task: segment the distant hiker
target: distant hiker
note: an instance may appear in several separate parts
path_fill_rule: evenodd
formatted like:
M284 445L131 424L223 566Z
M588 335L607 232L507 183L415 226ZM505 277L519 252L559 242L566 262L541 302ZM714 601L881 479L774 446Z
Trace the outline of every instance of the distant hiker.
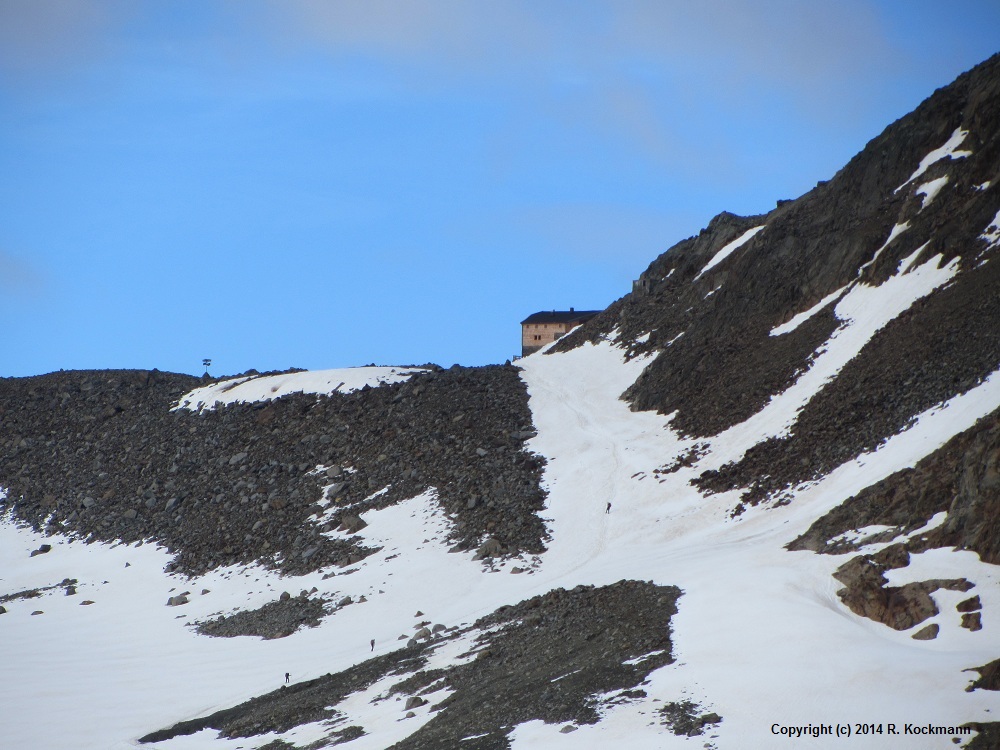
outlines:
M290 680L290 673L285 672L285 683L288 684Z
M370 642L371 650L373 653L375 644L375 639L371 639Z
M612 504L609 500L607 503L606 512L606 514L610 514L610 512Z

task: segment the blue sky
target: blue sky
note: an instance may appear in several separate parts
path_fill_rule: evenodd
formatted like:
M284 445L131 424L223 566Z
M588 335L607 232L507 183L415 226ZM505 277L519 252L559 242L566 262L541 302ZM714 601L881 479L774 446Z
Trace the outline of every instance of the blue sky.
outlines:
M828 178L880 131L960 73L999 51L1000 4L993 0L934 2L703 0L363 1L273 0L0 0L0 376L26 376L61 369L141 367L200 374L202 357L214 359L213 374L300 367L314 369L368 364L482 364L502 362L519 351L519 320L542 308L600 309L615 300L660 252L700 230L719 211L758 214Z

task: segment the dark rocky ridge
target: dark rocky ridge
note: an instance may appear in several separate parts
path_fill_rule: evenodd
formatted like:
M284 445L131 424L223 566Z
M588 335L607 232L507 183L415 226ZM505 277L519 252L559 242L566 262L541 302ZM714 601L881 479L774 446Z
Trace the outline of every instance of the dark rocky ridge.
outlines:
M536 513L545 500L539 484L543 460L522 450L523 439L533 433L525 388L513 366L430 371L405 382L333 396L293 395L265 403L232 405L212 411L169 410L184 393L206 382L192 377L158 372L112 371L59 372L39 377L0 379L0 415L5 429L0 440L0 482L16 517L38 529L61 530L93 539L126 541L159 540L177 554L177 568L193 574L225 564L271 559L288 573L359 561L369 552L353 541L327 538L320 533L370 508L383 507L436 487L439 503L454 521L453 541L460 549L473 549L488 537L499 552L542 552L545 530ZM308 520L320 512L321 488L335 479L310 473L319 464L354 469L342 474L332 500L340 510L322 527ZM368 501L364 499L388 485L389 491Z
M331 706L388 675L398 674L401 680L389 690L389 696L411 697L400 705L400 719L408 705L427 704L421 696L447 687L454 691L431 709L435 717L392 749L416 750L458 747L479 750L508 750L508 734L516 725L539 718L549 723L589 724L597 721L598 695L622 690L621 701L644 696L641 692L630 693L654 670L673 661L669 622L681 592L676 588L635 581L623 581L604 587L579 586L571 590L557 589L496 611L462 630L443 631L433 639L367 661L341 672L284 688L206 717L184 722L141 738L139 742L155 742L212 727L228 737L247 737L271 731L282 732L300 724L321 720L345 720ZM445 669L424 670L428 648L466 634L471 630L485 631L478 636L474 661ZM648 655L636 664L624 663Z
M634 291L558 343L557 352L616 333L632 354L663 352L624 395L634 408L676 413L672 426L689 435L710 436L749 418L808 367L816 350L839 325L831 305L790 333L775 337L768 332L854 280L877 286L895 273L900 260L922 247L917 264L941 254L941 265L958 258L958 276L885 326L852 361L805 406L787 438L768 440L750 450L741 461L703 475L699 485L712 491L745 488L744 501L755 503L797 483L823 475L906 427L916 415L950 397L973 388L1000 366L1000 253L980 237L1000 209L1000 58L998 54L937 92L914 111L887 128L830 180L764 216L743 218L721 213L699 236L681 242L656 259L636 283ZM973 152L962 159L942 159L898 193L925 155L944 144L959 126L970 132L959 148ZM754 226L767 226L716 267L694 280L719 249ZM919 184L947 175L950 180L927 208L916 190ZM897 222L911 225L866 268Z
M283 732L301 724L323 720L337 720L342 715L330 708L354 692L362 690L386 676L396 674L404 675L419 669L425 664L424 647L412 649L401 649L366 661L337 674L328 674L315 679L282 687L277 691L253 698L233 708L221 710L203 718L182 721L169 728L156 731L139 738L140 743L160 742L181 735L189 735L207 728L217 729L229 737L248 737L272 731Z
M977 736L965 746L966 750L998 750L1000 747L1000 722L981 723L973 722L968 725L978 732Z
M987 563L1000 564L1000 409L980 420L975 426L955 436L939 449L918 462L914 467L897 472L858 493L814 522L806 532L788 545L791 550L810 550L831 554L846 553L856 550L863 544L888 541L901 533L909 533L925 525L938 512L948 512L945 523L907 542L904 546L907 552L918 553L929 548L948 547L973 550ZM836 539L848 531L874 525L893 527L890 531L850 543Z

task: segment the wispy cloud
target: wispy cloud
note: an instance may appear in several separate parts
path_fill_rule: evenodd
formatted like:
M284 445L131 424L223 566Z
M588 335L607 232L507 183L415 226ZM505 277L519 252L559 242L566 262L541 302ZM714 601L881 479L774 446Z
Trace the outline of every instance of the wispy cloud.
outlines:
M76 0L0 0L0 72L8 79L30 78L64 71L106 54L108 45L123 24L134 13L130 5L120 0L96 0L92 2L80 2Z
M682 226L683 217L676 214L631 206L594 202L550 204L521 210L511 220L542 249L555 255L592 262L609 263L627 269L633 269L666 250L665 238L682 236L686 227Z
M32 264L0 249L0 292L7 296L30 297L38 295L43 291L45 282L42 273Z
M890 46L872 0L820 4L786 0L628 0L504 0L217 0L194 4L149 0L141 4L115 0L0 0L0 76L14 79L83 68L87 63L121 54L123 39L145 25L190 51L193 46L211 48L231 61L252 61L252 66L268 65L268 55L324 54L336 65L361 62L401 77L408 91L450 90L455 86L493 96L507 96L540 111L565 111L640 147L658 162L678 158L691 144L679 144L671 118L711 114L690 109L691 102L715 101L720 109L756 106L762 95L784 99L815 119L845 116L865 96L855 86L863 71L891 64ZM186 12L199 18L195 29L181 22Z
M229 6L232 11L256 17L261 33L289 49L313 48L338 59L363 59L399 73L409 86L435 88L459 86L516 98L523 105L559 118L576 118L577 123L630 143L661 164L683 162L693 146L691 135L680 137L679 132L698 128L676 124L685 118L738 117L745 112L766 112L776 99L808 119L825 124L854 114L874 92L859 91L858 80L866 70L892 65L893 51L871 0L851 0L830 4L801 3L796 0L632 0L628 2L525 0L492 3L463 0L371 0L343 2L320 0L258 0Z
M520 59L536 60L550 40L552 31L540 23L539 15L518 2L501 3L467 2L463 0L373 0L338 2L319 0L261 0L250 7L266 22L269 32L283 35L293 44L309 39L335 54L356 54L406 65L446 66L456 72L467 71L470 66L515 66ZM231 6L244 14L248 5Z
M871 1L853 0L830 4L801 3L796 0L634 0L627 2L544 0L491 3L462 0L353 0L345 3L322 0L260 0L231 6L244 14L250 7L265 20L269 32L313 41L335 54L358 54L406 65L445 66L457 74L486 69L526 73L543 81L574 75L645 78L660 76L663 65L698 79L715 79L719 85L730 86L760 80L808 94L887 61L888 41Z

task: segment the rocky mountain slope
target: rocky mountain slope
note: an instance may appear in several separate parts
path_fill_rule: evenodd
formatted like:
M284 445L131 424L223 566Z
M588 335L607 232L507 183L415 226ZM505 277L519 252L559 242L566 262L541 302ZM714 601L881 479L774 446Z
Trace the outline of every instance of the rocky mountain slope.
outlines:
M0 731L10 746L213 748L350 748L713 747L998 747L1000 623L1000 55L964 75L887 129L829 181L759 217L723 215L655 260L627 295L555 346L515 364L482 368L383 368L201 379L158 372L64 372L0 382L0 639L5 645L0 698L18 718Z
M367 552L349 541L332 541L322 533L342 525L357 525L358 514L437 488L440 501L456 519L454 541L460 549L473 548L489 537L497 550L540 552L544 530L535 513L542 503L539 460L522 450L522 441L531 435L526 393L513 367L419 371L405 382L319 397L295 393L270 402L234 403L222 409L171 409L182 396L203 383L192 377L153 372L68 372L0 382L0 414L6 431L0 482L17 501L16 513L36 527L72 531L92 539L134 541L153 537L177 552L177 569L193 574L224 565L267 558L287 572L360 561ZM306 521L322 514L322 524ZM385 486L388 492L369 497Z

